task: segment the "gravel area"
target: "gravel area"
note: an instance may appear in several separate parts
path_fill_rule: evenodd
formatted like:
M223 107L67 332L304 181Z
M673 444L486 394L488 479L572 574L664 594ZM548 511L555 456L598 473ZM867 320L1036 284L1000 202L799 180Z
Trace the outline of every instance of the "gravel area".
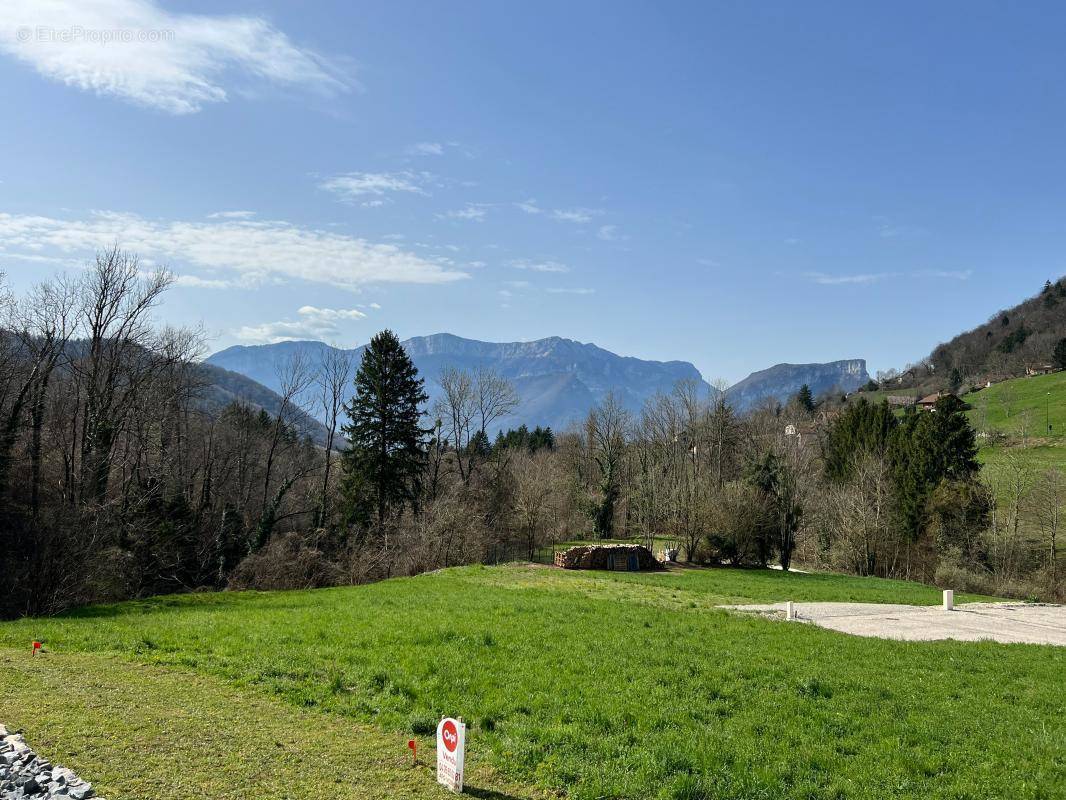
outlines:
M795 620L855 635L900 640L935 640L952 639L966 641L989 640L1006 643L1030 643L1066 646L1066 605L1015 603L969 603L956 605L954 610L946 611L940 606L912 606L908 605L816 602L812 603L794 603ZM785 619L786 603L723 606L732 610L764 614Z
M55 797L64 800L83 800L96 797L91 785L77 777L71 770L61 766L54 766L45 758L36 754L26 743L22 735L9 733L4 726L0 724L0 800L48 800Z

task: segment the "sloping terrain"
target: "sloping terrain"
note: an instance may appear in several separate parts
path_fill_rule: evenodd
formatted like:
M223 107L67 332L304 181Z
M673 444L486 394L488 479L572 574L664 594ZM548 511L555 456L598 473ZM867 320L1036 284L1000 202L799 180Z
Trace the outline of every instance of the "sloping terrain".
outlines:
M469 722L468 753L475 796L508 798L546 790L578 800L597 798L1049 798L1061 796L1066 779L1062 648L951 642L892 642L731 614L716 605L785 600L936 604L937 589L899 581L767 571L683 569L664 574L575 573L548 568L509 566L460 568L367 586L303 592L194 594L88 608L54 619L1 624L0 717L113 798L282 797L444 796L419 773L403 773L403 744L413 733L430 759L432 726L442 713L461 715ZM226 746L206 726L204 746L194 748L201 711L226 730ZM44 639L47 655L31 661L27 647L33 637ZM340 757L331 737L346 731L352 757ZM339 757L345 761L323 774L314 762ZM230 769L241 789L224 792ZM293 731L283 730L286 705Z
M230 403L236 402L262 409L275 418L281 410L282 398L274 391L247 376L209 364L199 364L198 368L201 374L200 404L209 414L217 415ZM303 433L319 444L326 442L326 428L319 421L302 409L290 408L286 413Z
M947 378L956 369L962 378L981 384L986 377L997 379L1024 374L1026 366L1051 363L1056 344L1066 337L1066 278L1053 283L1048 282L1040 292L1018 304L995 313L988 321L937 346L929 357L938 375Z
M855 390L870 380L864 359L848 359L824 364L781 364L753 373L727 390L726 395L732 405L741 412L752 409L769 400L783 403L794 397L804 384L808 385L815 398L831 390L845 393Z

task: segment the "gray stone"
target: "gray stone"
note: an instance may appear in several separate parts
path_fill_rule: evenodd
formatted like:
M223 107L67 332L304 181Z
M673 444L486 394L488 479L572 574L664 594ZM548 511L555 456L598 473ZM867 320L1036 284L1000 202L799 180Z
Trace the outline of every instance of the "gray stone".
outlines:
M36 754L29 746L21 735L9 733L7 729L0 725L0 800L89 800L96 797L91 784L81 779L70 769L60 766L55 766L47 759Z

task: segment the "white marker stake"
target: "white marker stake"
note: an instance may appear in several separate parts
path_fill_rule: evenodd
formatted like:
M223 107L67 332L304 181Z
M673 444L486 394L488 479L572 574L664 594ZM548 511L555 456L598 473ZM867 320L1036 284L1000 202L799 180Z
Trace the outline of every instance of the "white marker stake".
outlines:
M949 611L953 610L954 604L954 597L953 590L943 590L943 608L945 611Z
M463 788L463 772L465 745L465 725L461 719L444 718L438 725L436 746L437 758L437 782L453 791L461 793Z
M794 605L793 601L786 601L786 620L790 621L794 621L796 618L795 612Z

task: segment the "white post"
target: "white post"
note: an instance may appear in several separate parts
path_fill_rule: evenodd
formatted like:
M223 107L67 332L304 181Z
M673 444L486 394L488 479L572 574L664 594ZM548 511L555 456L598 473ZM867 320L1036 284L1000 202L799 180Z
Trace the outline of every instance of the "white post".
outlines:
M943 608L945 611L949 611L953 610L954 604L954 597L953 590L943 590Z
M790 621L794 621L796 618L795 612L794 605L793 601L786 601L786 620Z

